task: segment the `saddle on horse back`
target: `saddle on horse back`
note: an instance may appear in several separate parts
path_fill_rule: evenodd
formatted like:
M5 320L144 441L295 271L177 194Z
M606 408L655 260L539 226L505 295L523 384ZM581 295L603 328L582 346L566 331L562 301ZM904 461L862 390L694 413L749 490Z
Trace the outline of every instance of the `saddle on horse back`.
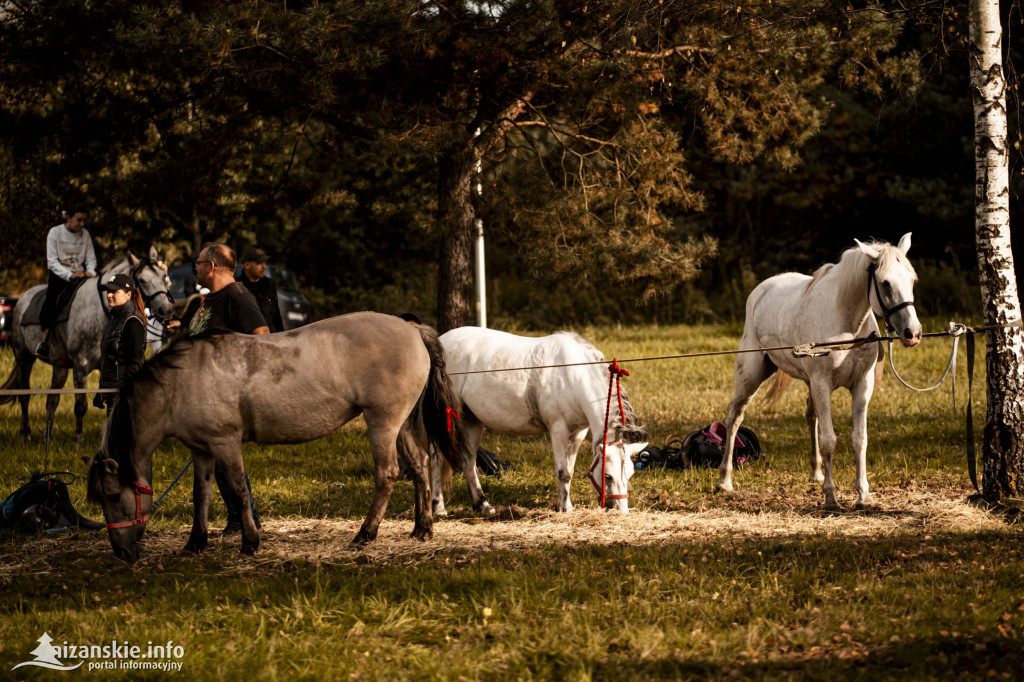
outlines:
M64 323L70 318L71 304L78 290L88 281L94 281L97 286L97 295L102 296L101 284L98 278L89 278L83 277L71 282L71 286L67 287L59 296L56 303L57 313L56 324ZM45 295L36 295L30 300L29 305L22 317L21 324L25 326L41 324L41 312L45 299Z

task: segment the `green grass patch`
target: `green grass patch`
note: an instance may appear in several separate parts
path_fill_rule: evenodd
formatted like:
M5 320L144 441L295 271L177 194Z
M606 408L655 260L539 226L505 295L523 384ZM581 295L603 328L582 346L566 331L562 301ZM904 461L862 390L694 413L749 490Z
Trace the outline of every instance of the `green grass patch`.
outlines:
M271 538L254 558L239 557L237 540L214 541L202 557L157 550L156 544L176 542L191 521L191 474L171 492L149 526L152 545L133 568L114 559L104 538L64 533L33 537L0 532L0 668L4 677L39 678L41 670L11 667L29 659L44 630L59 644L175 642L184 648L182 673L196 679L683 679L766 678L855 679L1016 678L1023 662L1024 578L1020 569L1021 528L992 521L975 528L940 515L942 508L961 509L970 490L964 462L966 366L961 349L955 413L947 388L921 395L905 390L887 372L869 411L869 480L880 510L823 517L821 487L807 482L809 445L803 413L806 390L795 384L772 411L756 398L744 423L759 434L769 454L734 474L735 494L714 496L715 471L641 471L632 479L630 525L645 518L686 518L694 532L669 532L655 542L604 539L568 543L539 533L534 543L515 535L538 515L553 525L574 522L546 513L556 497L549 441L486 434L484 444L518 466L515 473L482 481L499 518L476 521L461 477L448 497L453 519L435 521L439 537L417 553L388 552L383 537L372 552L342 551L317 555L319 536L309 541L311 558L278 552L288 524L311 518L329 523L361 521L372 495L372 466L361 419L319 442L288 447L245 445L244 458ZM722 419L733 388L731 356L630 364L625 386L654 443ZM43 400L35 398L31 412L34 440L21 440L17 406L0 407L4 459L0 491L11 492L36 469L85 471L79 456L96 451L102 426L101 412L89 409L83 449L73 445L71 400L63 399L57 415L57 438L47 456L42 445ZM579 329L610 357L626 358L736 348L738 326ZM848 393L840 389L832 398L837 434L836 477L841 505L850 510L855 499ZM928 339L917 350L896 349L897 367L914 384L934 383L948 359L950 341ZM189 458L187 449L169 440L154 455L154 487L161 492ZM596 505L584 455L578 462L571 495L584 516ZM412 484L398 483L387 516L411 532ZM455 529L493 534L494 544L459 548ZM974 414L984 415L983 344L979 343ZM95 671L96 677L164 678L163 672ZM84 501L84 484L71 485L73 501L87 517L101 514ZM215 498L210 516L215 531L223 522L223 505ZM699 523L712 517L729 530L702 530ZM48 386L48 374L37 367L32 385ZM0 374L10 371L11 355L0 352ZM781 527L748 532L769 517ZM793 530L811 520L816 531Z

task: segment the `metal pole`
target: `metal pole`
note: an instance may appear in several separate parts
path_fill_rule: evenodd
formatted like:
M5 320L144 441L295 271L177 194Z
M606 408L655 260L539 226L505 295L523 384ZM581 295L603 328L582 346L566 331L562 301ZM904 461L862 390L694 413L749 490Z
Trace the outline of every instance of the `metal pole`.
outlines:
M478 327L487 328L486 292L485 277L485 248L483 222L478 216L475 220L476 235L475 252L475 282L477 315ZM482 183L481 179L482 163L478 158L475 168L477 178L476 187L476 192L478 199L482 194ZM476 135L481 134L478 128Z

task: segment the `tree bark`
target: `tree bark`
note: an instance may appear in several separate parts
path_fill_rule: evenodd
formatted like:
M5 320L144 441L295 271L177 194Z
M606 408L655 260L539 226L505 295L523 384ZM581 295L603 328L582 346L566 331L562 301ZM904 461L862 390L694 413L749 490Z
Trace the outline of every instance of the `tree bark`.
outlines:
M472 263L471 252L475 212L471 199L472 182L476 156L473 142L471 138L464 143L451 149L442 158L439 165L437 221L441 240L440 251L437 308L438 312L437 329L439 333L469 324L472 312Z
M1009 212L1009 179L1005 85L1002 62L1002 35L998 0L970 0L970 72L975 121L976 205L976 240L985 325L1001 325L1019 321L1021 316L1010 237ZM1024 363L1022 359L1022 331L1018 326L989 332L986 336L987 410L982 455L982 491L986 500L997 503L1003 495L1021 494L1024 490L1024 406L1021 401L1024 391Z

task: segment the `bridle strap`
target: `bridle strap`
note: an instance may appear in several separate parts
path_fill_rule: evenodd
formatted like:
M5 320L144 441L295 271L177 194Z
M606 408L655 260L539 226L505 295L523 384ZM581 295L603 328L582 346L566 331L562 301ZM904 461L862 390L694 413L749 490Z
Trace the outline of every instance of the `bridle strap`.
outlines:
M132 527L146 522L150 519L151 514L142 515L141 510L141 499L142 495L148 495L153 496L154 492L151 488L137 481L131 484L135 490L136 508L135 520L113 523L107 523L106 526L109 529Z
M601 466L601 479L600 486L594 479L594 472L599 461L595 458L588 474L588 478L598 494L600 499L600 507L604 509L606 500L628 499L628 494L610 495L606 493L605 485L606 481L606 472L605 468L607 445L621 445L621 441L616 441L612 443L607 442L611 402L612 388L616 388L621 420L625 422L625 416L621 394L620 377L629 376L629 372L618 365L617 358L613 358L608 369L610 373L609 387L602 444L602 452L600 460Z
M870 294L873 287L879 305L882 309L887 331L895 331L895 327L890 320L891 315L907 307L914 307L914 300L905 301L890 308L887 308L880 291L875 273L877 268L877 262L872 262L868 268L868 299L870 307Z

